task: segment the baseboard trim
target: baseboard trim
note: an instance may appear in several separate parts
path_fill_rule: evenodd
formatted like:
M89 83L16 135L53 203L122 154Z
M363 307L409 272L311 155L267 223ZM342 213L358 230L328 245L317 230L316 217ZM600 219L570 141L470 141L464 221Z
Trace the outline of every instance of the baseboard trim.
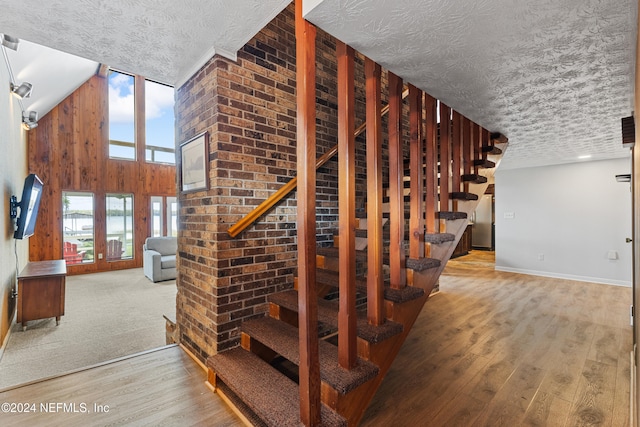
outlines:
M16 311L14 311L7 333L4 338L1 346L0 347L0 360L1 362L3 356L10 337L12 333L13 328L16 323Z
M182 344L179 344L179 347L195 362L196 362L205 373L208 373L208 369L205 364L198 359L191 351Z
M630 281L621 281L602 278L597 278L585 276L580 276L549 272L514 268L495 265L495 270L498 271L506 272L529 275L553 278L600 284L611 285L625 287L631 287L632 285Z
M207 380L205 383L207 387L221 398L221 399L234 413L246 426L251 427L255 426L249 420L242 412L224 392L224 391L220 389L215 387Z
M636 391L636 367L634 355L634 351L631 351L630 354L630 417L630 421L629 425L633 427L637 427L637 422Z
M207 379L205 382L205 386L211 390L215 394L219 396L220 398L234 413L246 426L251 427L254 426L235 404L232 399L227 396L224 391L219 388L217 388L209 381L208 368L188 349L183 345L179 344L180 348L200 366L207 375Z

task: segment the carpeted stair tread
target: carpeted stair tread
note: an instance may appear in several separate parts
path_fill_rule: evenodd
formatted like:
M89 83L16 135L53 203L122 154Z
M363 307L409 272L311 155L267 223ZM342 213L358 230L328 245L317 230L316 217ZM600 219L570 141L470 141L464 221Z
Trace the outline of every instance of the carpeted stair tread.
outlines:
M399 304L420 298L424 295L424 290L421 288L410 286L405 286L401 289L396 289L392 288L385 282L384 295L384 299Z
M244 401L239 397L221 380L218 380L216 386L216 388L219 392L224 394L227 399L231 401L232 405L247 419L248 419L253 427L269 427Z
M433 268L436 268L440 266L440 260L433 258L407 258L406 261L406 267L415 271L422 271Z
M324 340L319 340L320 375L322 380L343 395L377 376L379 370L377 366L359 357L357 366L349 371L338 366L338 350L336 346ZM295 364L299 365L300 361L299 354L299 329L281 321L268 317L243 322L241 329L245 333Z
M403 195L403 202L406 203L410 203L411 201L411 196L410 194L407 194ZM382 203L390 203L390 197L383 197L382 199ZM422 199L420 199L424 202L426 199L426 195L423 195Z
M494 132L490 134L490 140L496 143L506 143L508 142L508 138L504 135L499 132Z
M223 383L239 398L268 426L300 426L299 389L297 384L276 370L256 355L239 347L234 349L217 354L208 358L207 366L212 369ZM347 426L346 420L323 404L321 409L322 425L329 426Z
M504 152L502 150L494 145L485 145L483 146L482 147L482 152L485 153L493 155L500 155Z
M384 282L384 299L396 303L402 303L422 297L424 294L424 289L410 286L406 286L402 289L395 289L391 288L389 282ZM319 283L339 288L339 273L334 271L322 269L316 269L316 279ZM367 290L367 278L357 277L356 280L356 288L366 294Z
M465 174L461 176L461 178L463 182L468 182L478 184L482 184L487 183L488 180L487 177L477 174Z
M496 164L492 161L484 159L475 159L473 163L474 166L478 166L478 167L490 169L491 168L495 168Z
M357 336L366 341L372 343L378 343L390 338L402 332L403 328L401 324L392 321L386 320L384 324L379 326L375 326L369 325L366 317L366 313L358 313L357 326ZM318 299L318 321L334 327L338 326L338 313L339 305L338 301L329 301L322 299ZM294 312L298 312L298 293L294 289L282 292L272 294L267 297L269 302L280 306L286 309Z
M440 244L455 241L455 235L448 233L425 233L425 243Z
M451 220L466 219L467 219L467 213L463 212L443 211L441 211L436 214L439 219Z
M339 247L320 247L316 249L316 255L332 258L339 258ZM356 250L356 261L367 261L367 250Z
M355 235L356 237L367 238L367 229L356 229L355 231Z
M458 200L464 200L471 201L478 200L478 195L477 195L473 193L465 192L451 192L450 195L451 199Z

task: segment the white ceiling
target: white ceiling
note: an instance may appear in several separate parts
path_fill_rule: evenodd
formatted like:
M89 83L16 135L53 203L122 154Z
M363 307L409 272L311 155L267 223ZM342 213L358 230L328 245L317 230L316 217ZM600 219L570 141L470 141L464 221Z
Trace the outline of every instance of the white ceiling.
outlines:
M573 162L581 155L591 154L593 160L628 156L629 151L621 148L620 119L632 114L637 0L542 0L534 2L521 0L306 0L307 19L490 130L502 132L510 138L510 146L500 168L510 168ZM95 68L97 62L179 87L215 53L234 59L236 51L290 2L286 0L108 0L9 1L0 0L0 32L95 61L85 66ZM19 59L10 58L17 80L22 80L22 71L31 65L36 73L51 74L68 63L69 58L40 60L36 54L28 56L18 70ZM33 102L52 91L56 84L38 83L30 76L34 85ZM68 68L59 73L77 81Z

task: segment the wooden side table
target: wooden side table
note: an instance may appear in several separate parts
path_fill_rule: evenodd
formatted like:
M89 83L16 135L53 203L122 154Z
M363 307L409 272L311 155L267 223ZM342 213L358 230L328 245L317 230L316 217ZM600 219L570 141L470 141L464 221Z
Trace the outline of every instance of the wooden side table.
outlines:
M66 265L64 260L29 262L18 276L18 295L17 322L22 324L23 331L26 331L26 321L55 317L57 326L60 322L60 317L64 315L65 295Z

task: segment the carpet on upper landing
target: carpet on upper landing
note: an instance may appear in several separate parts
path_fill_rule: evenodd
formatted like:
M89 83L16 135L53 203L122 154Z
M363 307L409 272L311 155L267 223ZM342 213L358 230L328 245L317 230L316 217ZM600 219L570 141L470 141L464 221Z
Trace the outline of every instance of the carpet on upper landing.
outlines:
M55 318L27 321L27 330L23 332L21 324L14 324L7 345L0 361L0 389L64 373L158 347L166 344L164 314L175 321L176 293L176 280L153 283L145 277L141 268L72 276L66 278L65 313L61 318L60 325L56 326Z

